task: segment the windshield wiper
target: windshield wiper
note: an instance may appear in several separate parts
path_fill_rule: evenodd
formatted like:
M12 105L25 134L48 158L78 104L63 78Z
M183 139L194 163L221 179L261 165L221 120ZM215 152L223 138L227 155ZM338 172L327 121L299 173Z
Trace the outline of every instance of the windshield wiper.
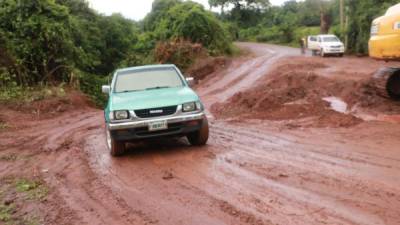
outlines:
M157 86L155 87L147 88L144 90L152 90L157 89L170 88L169 86Z
M140 90L124 90L116 93L124 93L133 92L142 91Z

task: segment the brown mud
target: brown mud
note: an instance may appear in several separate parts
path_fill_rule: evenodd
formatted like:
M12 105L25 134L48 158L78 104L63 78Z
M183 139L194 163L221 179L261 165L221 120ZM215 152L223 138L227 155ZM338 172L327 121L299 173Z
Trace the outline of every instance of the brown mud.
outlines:
M250 119L250 118L285 121L291 124L295 123L299 126L330 127L345 127L357 125L363 121L365 114L376 115L386 113L393 115L400 114L400 104L384 98L376 94L371 83L371 78L376 69L365 71L358 71L356 76L352 70L348 71L344 68L337 68L346 66L338 63L333 64L333 59L323 59L312 57L287 57L282 59L268 72L256 82L254 87L236 93L225 102L214 104L211 108L213 115L220 119ZM331 107L332 100L343 103L345 108L339 111ZM357 63L360 59L351 58L346 59L346 63Z
M0 127L0 206L13 204L13 209L9 213L12 219L36 220L41 224L202 224L256 224L281 225L325 224L400 225L400 132L398 104L369 92L367 80L374 72L386 64L365 58L323 58L298 57L300 50L279 46L248 43L239 43L241 47L251 50L254 55L235 59L225 67L204 78L196 88L206 106L215 114L209 114L211 137L206 147L191 147L185 139L163 139L131 144L126 155L118 158L111 157L106 147L102 111L74 102L85 102L85 99L71 101L65 109L53 116L54 106L47 108L39 119L31 110L20 110L7 106L0 108L1 123L8 125ZM47 189L46 193L40 199L26 199L23 193L15 191L15 182L23 178L37 181ZM324 97L337 97L348 105L349 113L340 113L333 110Z

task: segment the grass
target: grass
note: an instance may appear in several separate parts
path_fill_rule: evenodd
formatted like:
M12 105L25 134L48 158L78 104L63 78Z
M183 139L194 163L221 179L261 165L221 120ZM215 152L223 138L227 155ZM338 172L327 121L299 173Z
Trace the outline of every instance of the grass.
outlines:
M23 218L19 217L15 218L15 215L13 218L13 215L16 209L15 205L11 204L12 205L2 205L1 203L0 208L0 222L3 222L8 225L15 225L19 224L28 225L40 225L40 222L38 218L34 217L30 216L32 217Z
M27 212L24 206L27 205L35 206L47 196L48 190L45 185L38 181L22 178L8 177L0 178L0 224L9 225L40 225L41 223L40 217L37 216L36 210ZM7 196L12 198L11 202L6 203Z
M6 206L7 205L0 204L0 221L6 222L10 222L12 219L12 213L14 212L15 208L15 206L14 205L10 205Z
M26 199L31 200L36 200L40 201L46 198L48 193L48 189L41 182L24 179L20 179L15 182L15 188L17 192L26 194Z
M51 86L41 85L33 87L26 87L11 85L1 88L0 89L0 102L11 102L28 103L52 97L65 97L66 93L64 87L63 82L61 85L49 87Z
M9 128L9 125L8 124L4 122L0 122L0 131L5 129Z
M5 155L1 155L0 157L0 161L16 161L18 157L16 154L7 154Z

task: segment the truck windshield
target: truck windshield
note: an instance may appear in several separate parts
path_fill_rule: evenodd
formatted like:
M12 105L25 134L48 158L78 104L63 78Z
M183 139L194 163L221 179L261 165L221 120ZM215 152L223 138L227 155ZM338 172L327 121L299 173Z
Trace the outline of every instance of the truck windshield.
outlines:
M323 42L339 42L340 40L336 37L324 37L322 38Z
M181 87L184 85L180 75L178 73L175 68L157 68L153 69L149 69L126 71L118 72L116 77L115 86L115 91L116 93L137 91L146 90L166 88Z

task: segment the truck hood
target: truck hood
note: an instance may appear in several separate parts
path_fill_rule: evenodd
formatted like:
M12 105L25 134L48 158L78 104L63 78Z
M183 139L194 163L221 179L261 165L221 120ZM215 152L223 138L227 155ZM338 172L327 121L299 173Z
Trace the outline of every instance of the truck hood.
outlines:
M184 103L197 101L200 99L195 92L191 88L184 86L186 87L168 88L150 90L130 92L122 93L111 93L110 98L110 110L133 110L155 108L168 106L179 105Z
M325 42L321 43L321 46L323 47L338 46L340 45L343 46L345 45L341 42Z

